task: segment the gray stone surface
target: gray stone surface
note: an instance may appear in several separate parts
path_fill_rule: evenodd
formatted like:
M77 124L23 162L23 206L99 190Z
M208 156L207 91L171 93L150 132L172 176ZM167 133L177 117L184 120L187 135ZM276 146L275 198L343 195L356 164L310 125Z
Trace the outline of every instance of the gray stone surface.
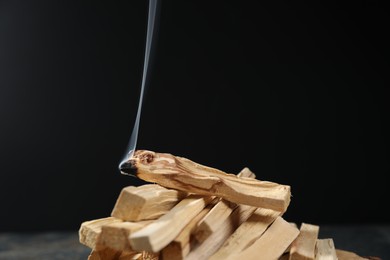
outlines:
M89 254L90 249L80 244L78 240L78 234L76 230L75 232L59 232L37 233L0 233L0 260L54 260L59 259L82 260L86 260ZM390 258L390 225L384 226L377 225L373 226L338 226L320 225L320 238L333 238L337 248L352 251L363 256L377 256L385 260Z
M55 260L59 259L86 260L91 250L79 243L77 230L74 232L59 232L37 233L0 233L0 259L3 260Z
M384 260L390 259L390 225L345 225L321 226L320 224L320 229L319 238L333 238L336 248L352 251L362 256L377 256Z

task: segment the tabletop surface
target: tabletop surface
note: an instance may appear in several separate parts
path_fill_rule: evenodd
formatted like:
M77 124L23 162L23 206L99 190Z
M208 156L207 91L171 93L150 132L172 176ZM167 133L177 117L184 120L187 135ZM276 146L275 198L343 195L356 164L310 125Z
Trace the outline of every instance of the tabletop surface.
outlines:
M22 233L0 233L0 260L10 260L37 259L41 260L68 259L77 260L79 259L86 260L91 250L79 243L77 231L71 232L65 232ZM390 225L332 225L320 225L320 231L319 238L333 238L336 248L355 252L359 255L364 256L374 256L379 257L384 260L390 258Z

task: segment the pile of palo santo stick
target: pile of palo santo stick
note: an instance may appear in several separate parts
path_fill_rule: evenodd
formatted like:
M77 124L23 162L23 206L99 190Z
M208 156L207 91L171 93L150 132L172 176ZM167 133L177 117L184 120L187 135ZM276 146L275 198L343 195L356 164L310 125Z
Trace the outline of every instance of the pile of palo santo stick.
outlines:
M149 151L137 151L123 168L123 172L133 174L140 178L154 183L136 187L130 186L122 189L110 217L83 222L79 231L79 238L81 243L91 248L90 260L131 259L162 259L166 260L185 259L189 260L262 259L366 259L351 252L336 249L332 238L319 239L319 226L303 222L300 227L285 220L283 216L290 202L290 186L257 180L255 174L245 167L238 175L227 174L221 171L195 163L187 159L169 154L162 154Z

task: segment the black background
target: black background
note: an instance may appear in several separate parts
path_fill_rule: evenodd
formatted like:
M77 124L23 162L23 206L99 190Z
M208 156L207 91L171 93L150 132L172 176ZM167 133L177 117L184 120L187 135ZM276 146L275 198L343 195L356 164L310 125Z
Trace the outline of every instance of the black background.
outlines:
M293 198L284 218L290 221L318 224L329 223L389 223L388 215L383 211L388 205L389 143L389 104L388 75L389 71L388 8L372 1L359 2L346 6L276 2L270 5L253 1L163 1L152 74L145 98L137 148L170 153L235 174L247 165L259 178L291 185ZM0 231L77 230L82 221L109 216L120 190L125 186L144 184L141 180L121 175L116 168L125 151L134 123L141 82L145 43L148 1L137 1L12 1L0 1L0 206Z

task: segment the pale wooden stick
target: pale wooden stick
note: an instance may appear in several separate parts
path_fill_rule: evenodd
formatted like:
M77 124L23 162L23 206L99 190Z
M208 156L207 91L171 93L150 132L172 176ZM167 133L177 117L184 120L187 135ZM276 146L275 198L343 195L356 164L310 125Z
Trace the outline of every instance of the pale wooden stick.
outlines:
M187 196L186 192L179 191L171 189L168 189L156 184L148 184L136 187L132 186L123 188L117 200L113 210L111 216L127 221L136 221L156 219L166 213L178 203L182 199Z
M300 233L296 240L292 243L290 251L290 260L314 260L315 256L315 247L319 232L319 226L305 223L302 223L300 229Z
M120 251L101 245L98 243L100 235L102 231L102 227L106 225L110 225L119 223L119 224L124 222L119 219L111 217L106 217L108 218L104 218L88 221L83 222L79 230L79 242L93 249L92 250L87 260L100 260L121 259L119 258L122 254L122 251Z
M265 231L263 235L258 239L250 246L239 253L230 255L227 259L231 260L236 259L254 260L261 259L278 259L299 234L299 230L292 225L286 221L282 217L278 217L269 228Z
M338 260L334 244L333 239L329 238L327 239L317 239L316 246L316 250L315 259L318 260Z
M268 209L258 208L249 218L249 219L240 225L237 229L225 242L222 246L209 260L213 260L224 259L228 258L230 254L238 253L248 247L261 236L268 227L281 213L279 212Z
M151 151L137 150L134 154L127 162L122 165L121 172L134 173L138 177L146 181L154 182L166 187L203 195L217 196L238 204L242 204L265 208L269 208L281 212L285 212L290 202L290 186L248 178L240 178L235 175L226 173L216 169L198 164L185 158L180 157L165 153L156 153Z
M100 234L97 241L97 244L102 246L107 247L121 251L135 251L131 247L128 237L133 233L143 228L153 222L150 220L146 221L134 222L121 222L109 224L102 226Z
M200 242L204 241L214 232L219 228L225 219L227 219L237 205L228 201L221 199L211 210L197 225L196 231L194 233L196 239Z
M252 215L256 208L251 206L245 205L239 205L232 213L220 226L216 231L209 236L206 240L201 243L195 242L191 251L185 259L188 260L192 260L207 259L217 251L221 246L231 235L236 229L239 226L244 222Z
M221 199L211 210L197 225L197 227L194 233L195 238L200 242L202 242L207 239L210 235L218 229L225 219L227 219L232 212L237 206L237 204ZM238 177L252 178L256 178L256 175L251 171L246 166L238 175Z
M287 256L287 258L288 260L290 256L289 252L290 254L290 250L292 245L290 243L290 246L285 250L284 254L288 255ZM290 224L296 228L298 228L298 225L297 224L293 222L289 222Z
M91 248L92 249L94 248L97 242L99 236L101 232L102 226L114 223L119 223L124 221L121 220L116 218L110 217L106 217L108 218L104 218L88 221L83 222L79 230L79 239L80 243L85 245Z
M142 254L138 252L132 251L126 247L127 251L118 250L113 248L108 247L100 243L100 237L102 233L102 229L107 226L118 225L125 223L121 220L116 218L109 217L88 221L83 222L79 230L79 242L93 249L87 260L117 260L138 259L142 260L145 258L135 257ZM156 260L159 258L155 258Z
M213 205L209 205L200 212L200 213L187 224L176 238L167 246L162 250L161 254L163 259L172 260L179 260L184 259L187 254L189 253L190 249L190 239L191 233L193 233L196 226L199 220L200 220L209 212Z
M138 231L130 235L130 243L132 248L137 251L141 251L158 252L170 243L191 220L193 218L202 211L207 204L211 202L212 197L205 197L197 195L191 195L180 202L166 214L153 222L153 223Z

